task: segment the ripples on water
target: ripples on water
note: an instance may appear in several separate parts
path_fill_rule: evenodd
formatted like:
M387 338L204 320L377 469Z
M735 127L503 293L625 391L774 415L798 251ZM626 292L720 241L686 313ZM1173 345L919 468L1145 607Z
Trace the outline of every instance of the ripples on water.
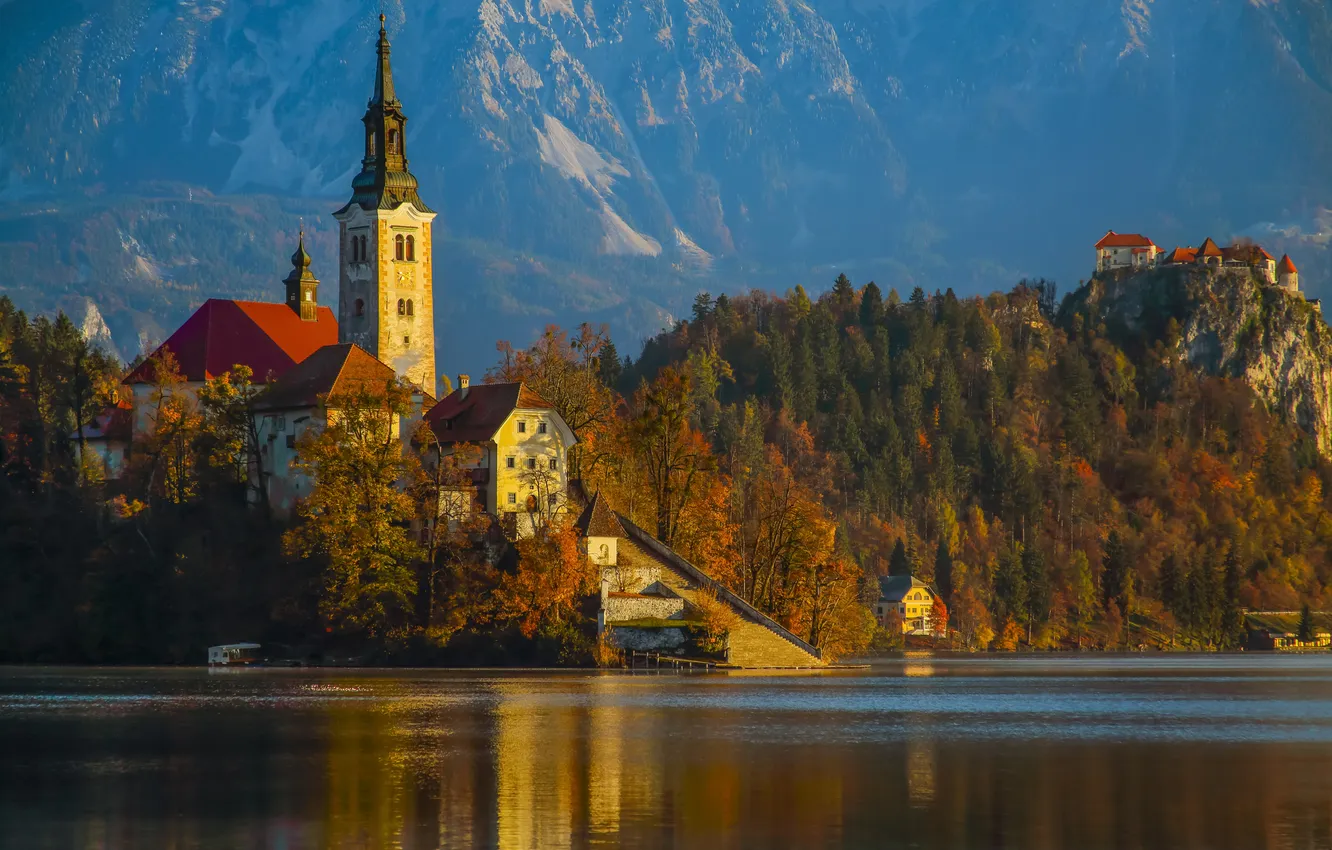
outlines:
M1111 657L912 660L817 676L708 676L404 672L0 669L0 848L355 848L772 847L1001 848L1332 848L1332 659L1328 656Z

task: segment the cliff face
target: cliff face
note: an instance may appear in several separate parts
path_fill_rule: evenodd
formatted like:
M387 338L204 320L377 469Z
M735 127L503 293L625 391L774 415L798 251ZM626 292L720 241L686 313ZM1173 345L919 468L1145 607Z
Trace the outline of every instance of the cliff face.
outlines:
M1245 380L1272 410L1313 435L1322 454L1332 456L1332 334L1317 307L1302 295L1266 285L1245 270L1184 266L1095 278L1072 295L1063 308L1064 315L1080 313L1093 323L1103 323L1111 337L1123 347L1145 346L1166 338L1170 318L1178 323L1177 351L1192 365L1208 374Z

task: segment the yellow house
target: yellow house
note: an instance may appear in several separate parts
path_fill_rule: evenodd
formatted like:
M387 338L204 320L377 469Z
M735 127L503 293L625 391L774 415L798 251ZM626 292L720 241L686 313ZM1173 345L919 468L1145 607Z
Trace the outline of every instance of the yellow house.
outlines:
M568 509L567 456L577 439L554 407L521 382L471 386L468 375L459 375L458 389L437 404L426 417L444 453L467 451L464 466L471 468L481 504L487 512L499 518L509 532L526 537Z
M929 635L936 633L936 625L933 621L933 608L937 596L927 584L911 576L889 576L880 578L881 596L875 607L876 617L881 625L886 625L894 612L900 620L904 634Z

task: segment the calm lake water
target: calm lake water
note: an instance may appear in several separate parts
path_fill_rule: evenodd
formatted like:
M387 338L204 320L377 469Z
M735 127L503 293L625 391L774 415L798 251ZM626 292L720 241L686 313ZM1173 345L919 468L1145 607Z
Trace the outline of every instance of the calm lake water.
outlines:
M406 672L0 669L0 847L5 848L744 848L1332 848L1332 660L1332 655L1313 657L1049 658L912 660L822 676L716 676Z

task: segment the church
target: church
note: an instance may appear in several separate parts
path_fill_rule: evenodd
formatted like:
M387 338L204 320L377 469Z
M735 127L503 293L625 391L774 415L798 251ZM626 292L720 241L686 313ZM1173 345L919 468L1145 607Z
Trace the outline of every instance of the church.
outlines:
M273 303L209 298L164 342L123 379L131 397L97 417L85 437L89 453L97 453L109 480L123 475L136 435L155 430L153 394L161 392L160 367L170 361L177 376L171 389L195 399L203 384L242 365L250 370L254 384L265 388L258 419L260 466L269 485L271 504L285 513L307 485L290 472L298 433L323 421L322 407L333 394L399 378L416 388L413 421L396 425L404 441L436 402L432 229L436 214L421 197L407 157L406 113L395 87L385 17L380 15L373 88L364 116L360 169L352 181L350 199L332 215L339 229L337 314L319 301L321 287L302 233L291 259L292 269L281 283L282 300ZM493 513L518 512L533 501L518 483L505 481L499 462L522 469L537 462L507 440L500 424L522 412L515 435L527 421L559 416L526 387L519 393L478 388L470 394L465 383L431 421L456 419L489 398L484 415L497 421L486 456L492 469L476 476L491 482L490 491L477 494L478 505ZM557 489L565 487L562 458L573 437L561 421L551 432L566 435L539 460ZM542 497L542 507L549 510L560 500ZM546 425L533 425L544 436ZM451 432L441 442L454 443Z

